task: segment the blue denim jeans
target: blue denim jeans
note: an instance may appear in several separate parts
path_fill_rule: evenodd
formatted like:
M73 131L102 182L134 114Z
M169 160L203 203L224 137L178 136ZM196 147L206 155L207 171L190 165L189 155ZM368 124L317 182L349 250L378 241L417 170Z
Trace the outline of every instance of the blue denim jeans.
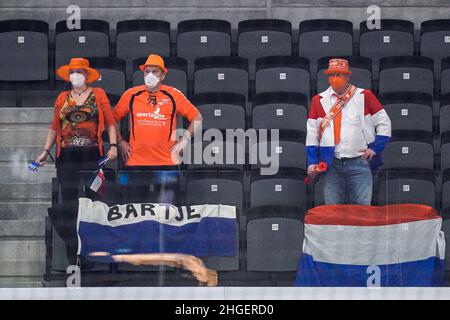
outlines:
M333 163L325 174L324 195L325 204L354 204L369 205L371 204L373 180L369 162L370 161L359 158L345 159L340 159L334 158Z

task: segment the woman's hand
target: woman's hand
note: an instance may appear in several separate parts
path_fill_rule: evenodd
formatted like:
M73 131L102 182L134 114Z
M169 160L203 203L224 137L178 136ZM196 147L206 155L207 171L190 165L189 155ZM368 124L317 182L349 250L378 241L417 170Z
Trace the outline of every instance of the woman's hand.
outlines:
M44 166L46 163L47 158L48 154L46 151L42 151L42 153L36 158L35 162L39 163L40 166Z
M119 142L119 148L122 156L122 160L125 162L128 161L129 158L131 154L131 148L130 144L126 141L125 140L121 140L120 144Z

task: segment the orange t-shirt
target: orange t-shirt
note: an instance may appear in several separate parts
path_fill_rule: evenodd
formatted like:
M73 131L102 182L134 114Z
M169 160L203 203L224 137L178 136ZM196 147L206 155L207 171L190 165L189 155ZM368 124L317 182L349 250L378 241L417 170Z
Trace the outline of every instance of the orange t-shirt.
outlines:
M130 114L130 136L131 154L125 166L144 166L177 165L172 159L170 149L177 142L171 139L171 135L177 129L177 115L179 114L186 118L190 121L200 113L197 109L178 89L165 85L161 85L160 89L154 93L147 91L145 85L135 87L131 88L124 93L113 111L114 117L118 122L128 114Z

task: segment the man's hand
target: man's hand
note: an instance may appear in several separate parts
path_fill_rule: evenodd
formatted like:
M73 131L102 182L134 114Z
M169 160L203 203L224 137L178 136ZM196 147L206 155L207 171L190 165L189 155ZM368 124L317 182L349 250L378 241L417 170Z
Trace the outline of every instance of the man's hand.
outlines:
M170 150L171 152L172 160L176 163L181 163L181 158L183 154L183 150L186 148L189 143L189 141L185 138L183 137L176 143L174 145Z
M307 170L307 174L310 179L312 180L316 179L314 178L320 173L317 170L318 165L317 164L313 164L309 166L308 166Z
M372 160L372 159L376 154L372 149L368 148L367 149L363 149L359 151L364 153L362 154L361 158L364 160L370 160L368 161Z
M114 145L112 148L111 146L107 154L107 158L110 160L113 160L117 158L117 149Z
M125 140L121 140L121 141L118 145L122 156L122 160L125 162L128 161L129 158L131 154L131 148L130 144L126 141Z

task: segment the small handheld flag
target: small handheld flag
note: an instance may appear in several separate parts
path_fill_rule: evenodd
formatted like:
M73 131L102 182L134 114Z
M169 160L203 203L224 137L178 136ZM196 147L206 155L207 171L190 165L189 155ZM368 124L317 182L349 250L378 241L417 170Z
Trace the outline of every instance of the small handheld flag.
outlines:
M34 161L32 162L28 165L29 170L33 172L37 172L39 168L40 167L42 166L38 163L39 162Z

